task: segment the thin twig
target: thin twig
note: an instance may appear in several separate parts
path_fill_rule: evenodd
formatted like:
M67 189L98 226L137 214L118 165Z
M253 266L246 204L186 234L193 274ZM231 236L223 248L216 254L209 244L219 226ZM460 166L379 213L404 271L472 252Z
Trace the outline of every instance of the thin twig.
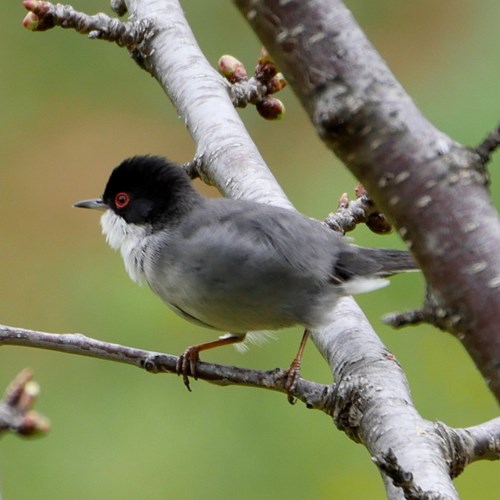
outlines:
M101 341L77 333L71 334L60 334L48 333L0 325L0 345L14 345L39 348L75 354L127 364L142 368L152 373L171 373L176 374L177 356L144 350ZM199 362L197 366L197 378L219 385L242 385L267 389L287 394L285 370L278 369L263 371ZM298 383L291 392L292 396L304 402L308 408L317 409L330 414L332 386L299 379Z
M373 201L368 195L362 185L358 184L355 191L357 198L354 200L349 200L348 194L344 193L339 200L337 210L329 214L324 222L329 228L342 234L352 231L358 224L365 223L369 229L378 234L386 234L392 232L392 226L381 211L378 209Z
M483 165L489 162L493 153L500 147L500 125L495 129L489 133L479 146L473 149L480 157Z
M422 307L418 309L409 310L402 312L389 313L383 316L383 322L395 328L400 328L408 326L414 326L423 323L428 323L444 331L447 331L458 335L463 317L458 311L451 310L444 307L437 296L429 287L426 292L426 296Z
M23 20L24 27L33 31L44 31L58 26L68 29L73 29L82 34L88 34L90 38L97 38L116 43L120 46L126 47L130 50L134 50L150 36L151 22L146 19L139 22L122 22L103 13L92 15L77 11L71 5L53 4L47 1L33 0L24 0L23 4L29 12Z

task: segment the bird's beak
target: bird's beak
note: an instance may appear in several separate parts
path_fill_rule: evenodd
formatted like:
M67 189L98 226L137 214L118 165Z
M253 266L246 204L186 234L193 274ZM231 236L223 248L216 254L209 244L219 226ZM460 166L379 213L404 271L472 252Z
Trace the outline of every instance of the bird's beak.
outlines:
M74 207L82 208L93 209L104 211L108 209L109 208L107 204L100 198L95 198L97 199L92 199L84 200L74 203Z

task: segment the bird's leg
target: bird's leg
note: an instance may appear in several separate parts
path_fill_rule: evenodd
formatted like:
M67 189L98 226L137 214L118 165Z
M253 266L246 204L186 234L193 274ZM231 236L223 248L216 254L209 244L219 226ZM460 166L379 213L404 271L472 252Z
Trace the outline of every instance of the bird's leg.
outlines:
M180 355L176 365L176 371L178 375L182 375L184 384L190 392L191 390L188 377L191 376L196 380L197 379L196 370L196 366L199 360L199 352L226 345L242 342L245 338L246 334L234 334L228 333L213 341L190 346Z
M285 384L285 388L288 394L288 400L290 404L295 404L296 400L291 393L294 388L297 381L300 375L301 364L304 351L306 344L310 334L308 329L305 329L299 348L296 355L293 360L288 369L285 373L284 377L286 377Z

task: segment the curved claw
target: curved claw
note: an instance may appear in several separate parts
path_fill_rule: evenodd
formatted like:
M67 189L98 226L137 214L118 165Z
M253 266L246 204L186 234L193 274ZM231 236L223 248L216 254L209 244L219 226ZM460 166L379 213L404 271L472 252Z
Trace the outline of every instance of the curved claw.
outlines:
M304 332L298 351L290 366L286 371L283 376L285 379L285 383L284 387L287 392L287 396L288 402L292 405L296 403L296 398L291 394L295 389L297 383L300 376L300 372L303 353L309 336L309 331L306 329Z
M199 352L215 348L220 346L232 344L240 342L244 340L246 334L233 334L229 333L214 341L204 343L195 345L189 347L180 355L176 365L176 371L178 375L182 375L184 384L191 393L191 390L188 376L192 376L196 381L197 377L197 365L200 360Z
M295 404L297 400L292 394L294 392L297 382L300 377L300 372L301 366L300 359L298 362L294 359L289 368L285 372L283 376L285 379L285 389L287 392L287 398L289 403L293 405Z
M189 347L180 355L176 365L176 370L177 374L183 376L183 382L187 389L191 392L190 384L189 380L189 376L192 376L195 380L197 379L196 370L196 366L199 360L199 350L197 345Z

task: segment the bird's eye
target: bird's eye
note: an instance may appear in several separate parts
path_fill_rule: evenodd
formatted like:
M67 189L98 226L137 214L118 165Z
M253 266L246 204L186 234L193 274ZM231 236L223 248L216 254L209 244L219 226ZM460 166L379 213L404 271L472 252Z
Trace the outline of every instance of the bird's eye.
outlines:
M124 208L128 205L130 201L130 197L128 193L124 192L119 192L115 197L115 203L116 207L120 209Z

